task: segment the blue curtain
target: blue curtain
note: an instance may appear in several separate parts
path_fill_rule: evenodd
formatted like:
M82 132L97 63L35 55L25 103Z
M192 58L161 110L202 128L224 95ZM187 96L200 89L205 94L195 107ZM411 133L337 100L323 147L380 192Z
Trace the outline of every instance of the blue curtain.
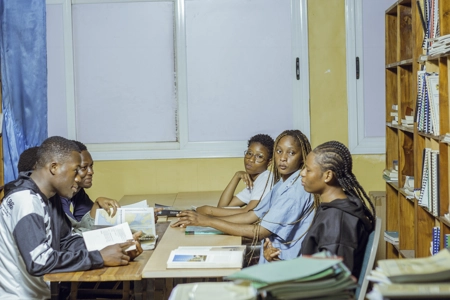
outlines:
M2 128L3 138L4 172L5 183L15 179L17 175L17 164L20 153L27 148L40 145L47 136L47 60L46 37L46 0L0 0L0 51L1 59L3 124Z

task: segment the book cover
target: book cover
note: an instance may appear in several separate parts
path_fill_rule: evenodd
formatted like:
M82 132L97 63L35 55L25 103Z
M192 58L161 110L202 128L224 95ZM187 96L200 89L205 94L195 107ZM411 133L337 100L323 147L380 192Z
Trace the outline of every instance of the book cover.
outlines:
M167 264L167 268L241 268L242 266L246 246L237 245L235 246L219 246L201 247L191 246L179 247L176 249L171 251Z
M221 235L226 233L211 227L193 226L187 226L185 230L185 235Z
M158 204L155 203L155 208L161 208L163 209L156 214L159 216L163 216L174 217L179 213L182 211L189 210L195 210L193 206L179 207L169 206Z

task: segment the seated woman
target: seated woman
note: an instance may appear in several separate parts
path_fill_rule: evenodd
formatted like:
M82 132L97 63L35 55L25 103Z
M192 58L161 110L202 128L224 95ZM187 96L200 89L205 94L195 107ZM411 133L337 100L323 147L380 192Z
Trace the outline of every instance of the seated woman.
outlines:
M300 255L310 255L323 250L327 250L336 255L342 257L345 264L357 279L361 270L365 249L369 235L374 228L376 218L374 206L352 172L352 157L346 146L336 141L330 141L318 146L307 156L304 168L301 173L302 179L302 184L307 192L318 194L321 198L313 222L302 244ZM264 247L264 257L269 261L279 259L280 250L273 247L270 241L266 240Z
M240 171L236 172L232 179L223 192L218 203L217 207L209 206L198 207L196 211L200 213L215 216L226 216L246 212L251 210L256 207L259 202L264 196L270 192L272 179L271 172L267 169L272 160L274 141L269 135L263 134L257 134L248 140L248 148L244 153L244 163L245 171ZM245 183L246 187L236 195L234 195L236 188L241 180ZM234 209L224 208L231 206L236 206L241 208Z
M274 185L272 190L263 198L255 209L243 213L222 217L215 217L203 215L192 211L183 211L177 215L178 221L170 226L175 227L184 227L189 225L198 226L209 226L231 235L240 236L253 239L253 244L258 243L267 237L282 248L283 252L280 256L284 259L291 259L297 257L304 237L312 221L314 213L314 196L305 191L301 183L300 171L303 167L306 156L311 150L310 144L306 136L300 130L286 130L277 137L274 148ZM259 263L266 263L264 257L260 256Z

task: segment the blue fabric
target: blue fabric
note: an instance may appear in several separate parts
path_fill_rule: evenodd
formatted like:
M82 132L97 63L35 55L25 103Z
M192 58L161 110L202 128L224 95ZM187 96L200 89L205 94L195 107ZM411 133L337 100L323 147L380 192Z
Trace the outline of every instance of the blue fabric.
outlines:
M47 60L46 37L46 0L0 0L0 48L3 100L2 98L3 120L2 132L3 136L3 146L5 183L13 180L18 176L17 165L18 159L23 150L33 146L38 146L47 136Z
M64 212L66 213L68 217L78 222L80 222L84 215L92 209L93 205L93 201L89 197L84 188L82 188L70 199L61 197L62 204ZM71 202L73 206L73 212L70 211L70 206Z
M313 210L308 216L307 213L314 203L314 196L305 191L301 183L301 178L298 171L294 173L285 181L280 180L273 188L270 194L263 198L258 206L254 209L254 213L261 219L261 226L273 233L269 238L275 248L281 249L280 258L284 260L292 259L297 257L306 232L309 228L314 216ZM268 263L262 254L258 263ZM264 239L261 243L261 254L263 250ZM303 217L304 217L300 222L296 222Z

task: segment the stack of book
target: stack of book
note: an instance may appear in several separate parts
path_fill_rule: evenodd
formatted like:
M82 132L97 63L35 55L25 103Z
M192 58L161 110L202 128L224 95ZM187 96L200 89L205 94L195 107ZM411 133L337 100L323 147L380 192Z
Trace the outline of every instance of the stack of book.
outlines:
M207 282L184 284L178 284L171 294L169 300L183 300L194 299L199 300L222 299L226 300L275 299L352 299L357 285L349 270L342 262L341 258L330 257L323 253L313 256L305 256L287 261L279 261L268 264L257 265L246 268L225 278L233 282L223 282L219 283Z
M401 297L405 299L422 298L432 299L440 297L448 299L450 296L450 253L447 249L443 249L437 254L433 256L423 258L401 259L390 259L378 261L378 267L372 271L368 279L376 283L371 293L367 295L367 299L376 299L393 298Z
M384 234L384 240L392 244L397 245L398 245L399 241L399 235L397 231L385 231Z
M430 48L429 49L429 55L437 55L444 54L450 52L450 35L445 35L429 40L433 42Z
M310 257L303 256L292 260L275 262L269 264L257 265L249 267L227 277L228 280L241 281L250 281L260 294L266 295L271 299L348 299L353 294L356 284L349 271L340 258Z
M415 177L406 175L405 178L405 182L403 188L404 193L408 196L405 196L409 199L415 198L414 197L414 178Z
M389 169L385 169L383 172L383 178L387 181L398 181L398 171L396 170Z
M394 104L393 106L392 104L392 113L391 111L390 115L392 118L391 124L394 125L399 125L398 120L398 105Z
M405 116L405 118L403 119L401 119L401 125L405 127L412 128L413 128L414 122L414 116Z

